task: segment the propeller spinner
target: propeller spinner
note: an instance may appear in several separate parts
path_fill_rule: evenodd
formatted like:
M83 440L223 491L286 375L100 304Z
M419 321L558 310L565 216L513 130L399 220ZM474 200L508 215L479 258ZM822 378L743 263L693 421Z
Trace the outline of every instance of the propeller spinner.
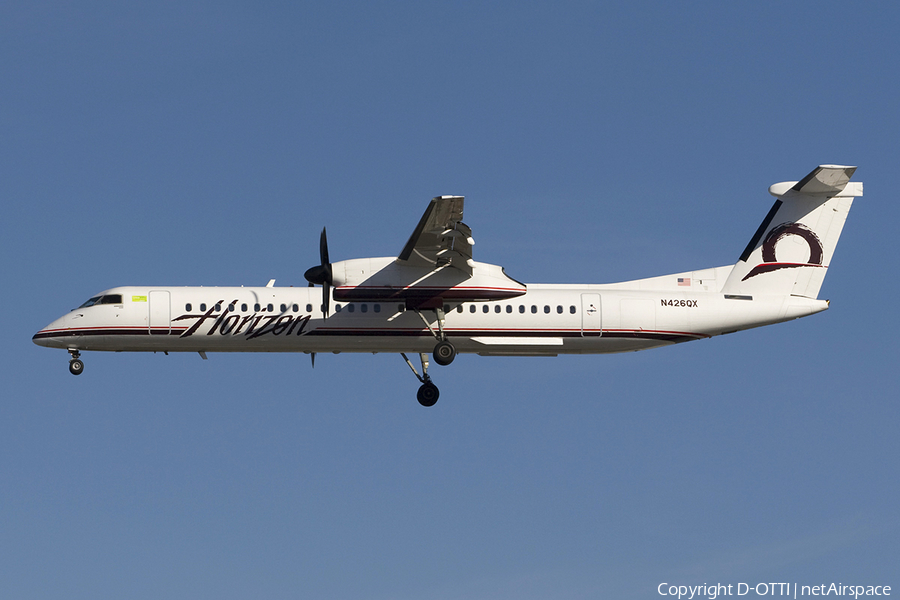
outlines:
M326 229L323 228L320 238L320 265L312 267L305 272L304 276L309 283L323 285L323 296L322 309L325 316L327 317L329 312L330 298L330 289L333 282L332 275L332 267L329 261L327 242Z

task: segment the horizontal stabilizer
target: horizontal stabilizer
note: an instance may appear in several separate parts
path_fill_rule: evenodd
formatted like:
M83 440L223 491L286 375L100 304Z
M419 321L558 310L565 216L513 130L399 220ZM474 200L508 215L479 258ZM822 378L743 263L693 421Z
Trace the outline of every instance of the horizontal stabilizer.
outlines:
M840 196L862 196L861 184L856 185L847 190L847 194L843 193L857 167L851 166L829 165L821 165L814 170L801 180L797 182L782 182L770 186L769 193L776 197L782 197L790 191L804 195L829 197ZM859 187L858 194L855 188Z

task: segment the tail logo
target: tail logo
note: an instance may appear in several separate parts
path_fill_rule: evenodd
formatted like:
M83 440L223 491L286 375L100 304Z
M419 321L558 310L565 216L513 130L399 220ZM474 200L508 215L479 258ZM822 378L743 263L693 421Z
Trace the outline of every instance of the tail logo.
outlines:
M824 252L822 243L816 234L809 228L803 224L794 222L795 223L784 223L772 229L766 237L762 245L762 256L763 262L754 267L742 280L743 281L760 274L787 268L808 267L823 267L822 261ZM809 250L809 257L808 262L778 262L776 255L776 246L779 241L786 236L797 236L807 243Z

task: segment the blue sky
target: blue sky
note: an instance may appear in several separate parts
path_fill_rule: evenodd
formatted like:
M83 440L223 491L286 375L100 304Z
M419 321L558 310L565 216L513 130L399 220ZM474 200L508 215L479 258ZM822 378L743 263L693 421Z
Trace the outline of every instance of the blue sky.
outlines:
M0 364L0 596L14 598L626 598L652 598L659 583L825 582L900 586L900 496L896 253L898 134L898 9L891 3L401 3L45 3L0 7L0 166L3 309L6 337ZM770 207L769 184L798 179L822 163L855 164L866 193L853 207L822 292L832 309L809 319L670 348L626 355L519 359L460 356L451 367L433 369L442 400L430 411L415 403L416 381L398 355L320 355L313 371L305 355L174 355L85 353L86 372L76 379L67 372L67 354L32 345L31 334L98 291L122 285L304 285L303 272L317 262L318 231L327 224L332 260L397 254L433 195L464 194L477 260L500 264L524 282L610 282L733 263Z

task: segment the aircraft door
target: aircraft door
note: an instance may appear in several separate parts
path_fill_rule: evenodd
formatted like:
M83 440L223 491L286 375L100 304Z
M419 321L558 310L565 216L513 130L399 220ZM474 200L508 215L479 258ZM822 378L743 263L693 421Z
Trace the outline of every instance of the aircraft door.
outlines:
M581 309L582 317L581 332L583 337L598 336L602 336L601 323L601 299L599 294L581 294Z
M170 318L170 293L167 291L150 291L148 299L149 318L148 323L150 335L169 335L171 323Z

